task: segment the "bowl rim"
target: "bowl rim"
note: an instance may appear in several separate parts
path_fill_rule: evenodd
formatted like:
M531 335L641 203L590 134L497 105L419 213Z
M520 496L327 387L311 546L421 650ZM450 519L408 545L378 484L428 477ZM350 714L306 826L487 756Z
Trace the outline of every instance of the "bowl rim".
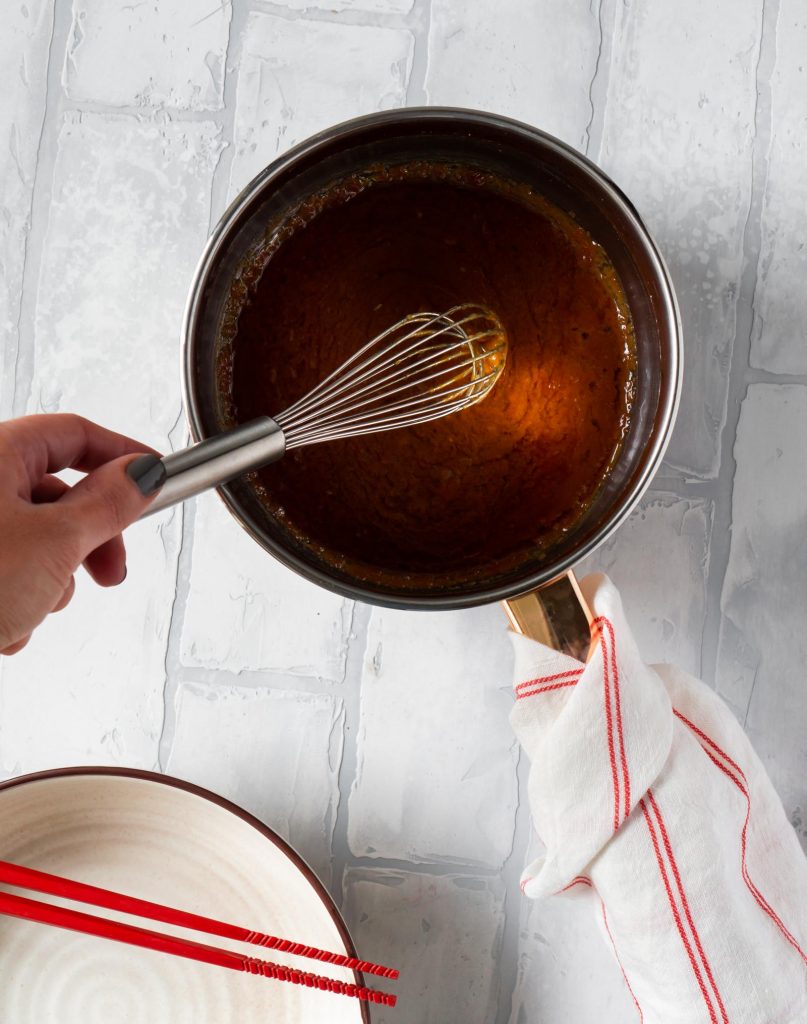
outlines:
M357 957L356 949L346 924L333 898L312 868L294 848L262 821L232 801L196 784L173 776L141 769L112 766L99 766L87 765L48 769L25 774L0 781L0 792L28 784L60 778L103 776L137 780L161 784L203 799L236 816L254 829L283 853L302 874L322 903L334 923L343 942L348 956ZM370 1011L367 1002L361 1001L359 1005L364 1024L370 1024ZM356 983L363 986L366 982L361 972L353 970Z
M216 490L236 522L263 548L290 570L342 597L392 609L417 610L463 609L512 598L539 588L559 578L603 544L633 512L661 464L675 424L681 396L683 377L683 337L681 317L670 272L656 243L630 199L593 161L562 141L536 127L503 115L467 108L444 106L422 106L393 109L348 119L303 140L273 160L240 191L219 219L203 250L192 278L182 320L180 356L183 401L193 442L205 439L193 376L195 350L193 328L202 302L206 279L241 212L253 201L254 197L299 160L369 129L420 122L427 124L448 120L486 128L498 128L549 148L594 179L604 193L632 225L636 237L650 263L659 286L664 320L670 336L667 369L668 386L660 391L658 419L660 426L647 446L644 464L636 480L623 496L610 519L575 550L519 580L444 594L393 593L362 582L347 582L304 560L288 547L265 534L249 512L243 509L228 484Z

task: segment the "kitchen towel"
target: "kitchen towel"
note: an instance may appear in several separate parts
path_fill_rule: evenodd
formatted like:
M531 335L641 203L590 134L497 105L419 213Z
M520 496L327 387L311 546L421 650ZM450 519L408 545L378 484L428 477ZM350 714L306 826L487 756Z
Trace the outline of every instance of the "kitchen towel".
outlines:
M644 664L626 622L618 592L606 576L588 576L581 585L595 617L592 627L593 651L585 665L514 633L516 676L512 725L531 763L528 791L533 820L546 852L523 873L522 890L530 898L560 897L588 900L613 950L636 1006L636 1019L646 1024L786 1024L807 1021L807 860L762 764L732 713L706 685L673 666Z

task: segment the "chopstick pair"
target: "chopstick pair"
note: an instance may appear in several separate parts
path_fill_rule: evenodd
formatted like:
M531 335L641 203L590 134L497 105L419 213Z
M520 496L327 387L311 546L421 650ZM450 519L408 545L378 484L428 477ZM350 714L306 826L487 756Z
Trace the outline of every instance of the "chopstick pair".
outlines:
M0 891L0 914L12 916L68 929L194 960L393 1007L398 999L395 995L364 986L349 983L179 937L166 935L137 926L115 921ZM391 979L400 976L396 969L243 928L223 922L0 860L0 884L31 890L267 948Z

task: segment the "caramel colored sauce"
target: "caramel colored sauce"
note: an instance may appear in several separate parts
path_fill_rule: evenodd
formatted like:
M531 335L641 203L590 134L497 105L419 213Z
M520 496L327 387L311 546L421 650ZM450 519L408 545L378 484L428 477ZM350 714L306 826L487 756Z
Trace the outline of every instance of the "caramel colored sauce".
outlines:
M508 334L506 369L490 394L478 405L429 424L296 450L257 475L267 510L327 559L369 579L376 572L457 579L480 567L518 565L556 541L585 512L619 447L628 423L636 366L629 310L616 274L599 245L566 214L526 189L470 169L421 164L356 177L340 183L296 213L267 246L247 279L226 361L225 383L231 390L231 417L240 422L284 410L372 337L412 311L442 311L462 301L480 303L496 311Z

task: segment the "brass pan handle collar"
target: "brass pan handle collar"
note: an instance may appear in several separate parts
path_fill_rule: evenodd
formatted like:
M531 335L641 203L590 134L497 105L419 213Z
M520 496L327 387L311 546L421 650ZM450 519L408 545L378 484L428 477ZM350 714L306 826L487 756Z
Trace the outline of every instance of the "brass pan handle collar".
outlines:
M502 602L512 630L583 662L587 660L591 642L591 626L593 614L572 571L568 571L554 581L528 593Z

